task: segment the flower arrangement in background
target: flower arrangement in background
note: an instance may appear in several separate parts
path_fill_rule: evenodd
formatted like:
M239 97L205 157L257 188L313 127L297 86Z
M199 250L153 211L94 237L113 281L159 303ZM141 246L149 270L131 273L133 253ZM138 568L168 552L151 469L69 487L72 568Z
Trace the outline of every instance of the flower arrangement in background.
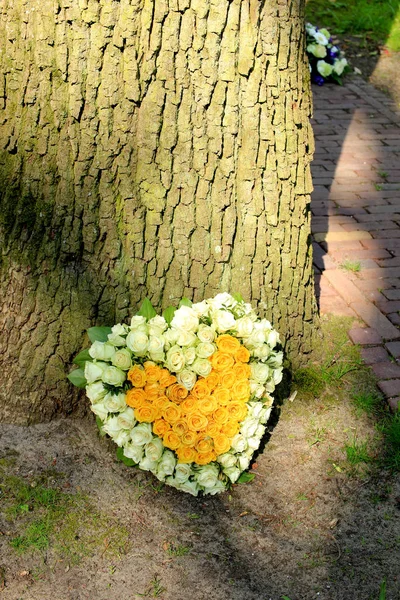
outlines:
M311 24L306 22L306 48L310 66L311 78L313 82L321 86L327 81L334 81L340 84L342 83L341 78L349 69L348 63L338 46L332 44L332 37L327 29L319 29Z
M255 310L240 297L224 293L195 304L184 298L177 309L170 307L158 316L148 299L144 301L138 314L132 318L130 325L118 324L111 328L97 327L89 329L90 348L81 352L74 361L79 367L68 376L72 383L85 388L101 432L110 436L118 446L117 455L125 463L153 473L160 481L196 496L200 491L206 494L215 494L226 490L233 482L251 480L252 474L244 473L265 432L273 401L271 394L282 377L282 352L278 350L279 336L266 319L258 319Z

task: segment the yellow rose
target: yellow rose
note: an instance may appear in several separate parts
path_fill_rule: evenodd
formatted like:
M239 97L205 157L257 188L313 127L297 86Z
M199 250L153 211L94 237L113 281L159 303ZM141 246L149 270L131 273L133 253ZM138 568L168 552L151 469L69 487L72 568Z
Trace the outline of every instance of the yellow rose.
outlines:
M179 406L171 402L169 402L164 408L162 414L163 418L169 423L171 424L175 423L182 418L182 412Z
M214 447L214 449L217 455L223 454L227 452L228 452L231 446L231 441L228 436L227 436L223 434L219 434L219 435L213 437Z
M204 433L209 436L213 437L221 432L221 425L217 423L212 419L208 419L208 425Z
M234 354L235 361L238 362L246 363L249 361L250 357L250 353L248 349L243 346L240 346L240 348L238 348Z
M195 450L193 448L186 446L180 446L176 451L179 463L192 463L195 459L197 454Z
M214 369L219 372L232 368L234 364L234 359L232 355L220 351L216 351L210 358L211 363L213 368Z
M223 406L221 406L213 412L213 418L216 423L222 425L228 421L230 416L227 408Z
M210 389L206 380L207 379L200 379L198 380L197 380L192 390L191 389L191 394L195 397L199 399L201 399L209 395L210 391Z
M145 371L141 367L135 366L128 371L127 378L132 383L133 387L143 388L147 381Z
M232 401L228 406L229 415L229 419L231 419L237 421L242 421L245 417L247 413L248 410L247 405L237 401Z
M194 431L189 430L182 435L181 436L181 440L182 444L186 446L193 447L196 443L198 438L198 434Z
M167 369L162 369L160 373L159 380L160 385L165 388L177 382L175 375L174 377Z
M149 403L145 403L147 404L141 406L134 411L135 417L139 422L144 422L149 423L153 422L156 416L156 408Z
M220 430L221 433L229 437L229 438L233 438L239 431L240 427L239 423L235 420L229 420L227 423L223 424Z
M206 429L208 422L207 418L202 414L198 412L196 412L188 415L187 420L187 422L189 430L198 432L199 431Z
M211 391L215 389L220 383L220 374L213 370L204 380L207 384L210 390Z
M207 397L200 399L198 405L198 410L203 414L207 415L211 413L218 408L218 403L215 398L216 397L208 396Z
M180 436L184 435L188 430L188 426L186 420L182 418L172 424L172 430Z
M145 392L141 389L135 388L131 388L133 389L128 390L126 394L125 400L127 405L135 409L138 408L146 403L146 396Z
M179 436L174 432L170 430L166 432L163 436L163 440L164 446L172 450L176 450L181 444L181 441Z
M156 383L147 383L144 387L144 391L146 395L147 399L151 401L156 399L163 393L163 389Z
M236 378L236 381L241 380L249 380L249 379L251 375L251 369L250 365L238 363L234 365L233 370L234 373Z
M199 465L205 465L215 460L216 458L216 454L214 451L210 451L206 453L196 453L196 456L193 462L194 462Z
M180 406L184 414L188 415L189 414L198 410L199 406L199 403L197 399L191 395L189 395L181 404Z
M163 437L167 431L169 431L171 428L170 424L165 421L165 420L161 418L156 420L155 420L152 427L153 429L153 433L158 436Z
M145 372L148 384L149 383L158 383L160 378L161 372L161 368L157 365L148 362L146 363L145 364Z
M219 336L216 340L217 347L221 352L230 354L234 355L240 347L241 345L238 339L227 334Z
M205 453L209 452L213 450L213 442L211 438L209 438L202 436L197 441L195 448L199 453Z
M183 385L176 383L167 388L166 393L166 394L172 402L174 402L178 404L182 402L187 397L189 392L188 391Z
M250 396L250 383L247 379L246 381L238 381L233 385L231 393L232 393L232 397L238 400L242 400L247 402Z
M232 388L232 387L236 381L236 377L235 373L233 369L229 369L224 371L220 374L220 385L224 388L228 388L228 389Z
M225 406L229 403L231 396L229 389L221 387L222 388L218 388L213 392L212 397L216 399L217 404L221 406Z

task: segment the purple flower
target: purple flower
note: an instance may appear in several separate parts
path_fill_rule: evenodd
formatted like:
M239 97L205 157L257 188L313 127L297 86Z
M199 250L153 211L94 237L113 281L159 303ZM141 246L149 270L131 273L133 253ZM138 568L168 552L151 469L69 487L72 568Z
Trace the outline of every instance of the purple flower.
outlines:
M324 79L321 75L317 73L313 73L312 76L312 81L318 85L321 86L323 85L325 80Z

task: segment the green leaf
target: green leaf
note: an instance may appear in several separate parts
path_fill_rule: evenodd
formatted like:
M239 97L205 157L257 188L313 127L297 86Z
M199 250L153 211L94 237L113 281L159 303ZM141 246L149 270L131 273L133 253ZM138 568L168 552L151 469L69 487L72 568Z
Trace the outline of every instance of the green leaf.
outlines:
M281 595L281 600L292 600L287 596L283 595L282 597Z
M155 310L150 301L146 298L145 298L142 303L137 315L145 317L147 321L156 316L157 314Z
M86 378L85 378L83 369L79 368L80 369L73 370L67 377L72 384L79 388L85 388L87 384Z
M88 335L91 342L99 341L102 342L107 342L108 340L108 335L112 333L112 331L110 327L93 327L88 329Z
M135 466L136 464L133 460L125 456L123 452L123 448L119 447L118 447L116 452L117 458L118 460L122 462L127 466Z
M85 362L93 360L89 353L90 352L86 349L78 353L78 354L73 361L73 363L78 365L79 367L84 368L84 366Z
M232 296L237 302L244 302L244 300L241 294L239 293L233 293Z
M96 423L98 427L99 431L101 437L104 437L106 435L102 428L104 424L100 417L96 416Z
M383 579L382 583L381 581L380 589L379 600L386 600L386 579Z
M179 305L179 307L184 306L192 307L192 301L189 299L185 297L184 297L180 300Z
M251 482L255 477L255 473L243 472L237 481L239 484Z
M173 318L176 308L172 306L168 306L163 312L163 316L167 323L170 324Z

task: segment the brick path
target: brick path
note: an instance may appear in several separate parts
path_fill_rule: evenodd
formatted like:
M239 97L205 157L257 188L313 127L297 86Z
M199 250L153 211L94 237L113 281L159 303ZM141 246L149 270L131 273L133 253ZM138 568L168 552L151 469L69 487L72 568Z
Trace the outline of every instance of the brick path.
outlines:
M314 186L312 198L314 261L316 272L317 296L321 312L359 317L363 325L349 331L352 341L361 345L364 360L377 375L379 386L393 408L398 406L400 399L400 113L389 98L359 78L348 77L343 87L334 85L314 86L314 117L313 122L316 144L315 158L312 167ZM358 272L343 267L360 268Z

